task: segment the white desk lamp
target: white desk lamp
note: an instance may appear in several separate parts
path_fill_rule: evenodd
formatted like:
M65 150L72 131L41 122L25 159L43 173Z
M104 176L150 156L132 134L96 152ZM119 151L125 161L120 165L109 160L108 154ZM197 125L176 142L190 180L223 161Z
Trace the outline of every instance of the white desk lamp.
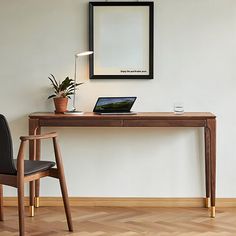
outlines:
M83 52L80 53L76 54L75 55L75 65L74 80L74 85L73 100L73 107L71 111L65 112L65 114L75 114L75 115L79 114L83 114L83 111L77 111L76 108L75 99L76 95L76 91L77 75L77 58L93 54L93 51L87 51Z

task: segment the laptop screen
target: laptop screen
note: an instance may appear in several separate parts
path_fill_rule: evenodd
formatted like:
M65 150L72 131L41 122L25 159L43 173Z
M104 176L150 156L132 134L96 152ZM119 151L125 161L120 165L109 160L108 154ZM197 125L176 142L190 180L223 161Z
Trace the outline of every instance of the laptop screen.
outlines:
M94 108L93 112L103 112L101 113L109 112L129 112L134 103L136 99L136 97L99 97Z

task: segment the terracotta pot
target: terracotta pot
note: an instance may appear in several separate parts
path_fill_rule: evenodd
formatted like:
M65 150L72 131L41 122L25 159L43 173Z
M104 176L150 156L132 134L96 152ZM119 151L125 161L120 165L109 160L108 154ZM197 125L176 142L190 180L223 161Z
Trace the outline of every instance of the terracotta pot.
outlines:
M67 111L68 98L58 97L60 98L53 98L54 100L55 109L55 113L63 113Z

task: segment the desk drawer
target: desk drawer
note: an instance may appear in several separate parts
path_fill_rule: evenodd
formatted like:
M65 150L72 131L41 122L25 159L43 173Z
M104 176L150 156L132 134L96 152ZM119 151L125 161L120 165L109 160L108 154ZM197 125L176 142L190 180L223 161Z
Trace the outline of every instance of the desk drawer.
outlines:
M40 120L40 126L57 127L61 127L59 126L66 127L122 127L123 125L123 121L121 120L88 120L90 119L82 120L75 120L69 119L71 120L63 119L55 119L51 120Z
M161 120L124 120L124 127L205 127L206 123L206 121L204 120L163 120L159 119Z

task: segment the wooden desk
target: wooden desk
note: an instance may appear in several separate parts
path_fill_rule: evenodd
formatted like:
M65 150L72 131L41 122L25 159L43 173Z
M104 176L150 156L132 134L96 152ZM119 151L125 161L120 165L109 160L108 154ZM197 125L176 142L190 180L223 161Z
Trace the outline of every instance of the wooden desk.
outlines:
M43 127L204 127L205 153L205 165L206 187L206 207L211 207L211 217L215 217L215 197L216 175L216 117L214 114L206 112L187 112L182 115L174 115L173 113L163 112L151 112L139 113L136 115L96 115L92 112L81 115L69 115L49 113L32 113L29 117L29 134L40 134L40 128ZM35 205L37 208L39 205L39 182L36 182L36 188L33 182L30 186L30 195L35 197L35 203L30 201L31 206ZM40 141L35 144L30 142L30 158L38 160L40 159ZM36 155L33 154L33 146L36 145Z

